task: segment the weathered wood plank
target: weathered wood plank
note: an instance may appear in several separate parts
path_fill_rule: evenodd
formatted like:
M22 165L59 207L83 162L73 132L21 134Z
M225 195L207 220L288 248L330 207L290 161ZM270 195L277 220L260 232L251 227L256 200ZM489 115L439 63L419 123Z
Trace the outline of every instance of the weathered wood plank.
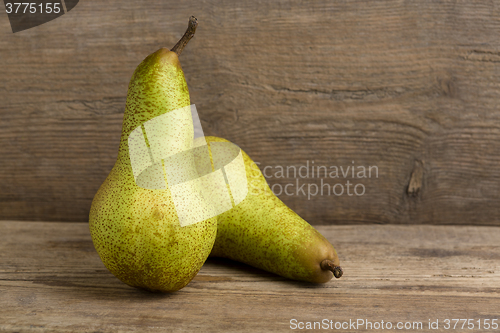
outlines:
M361 319L377 322L421 322L427 326L429 320L440 320L440 331L445 331L443 320L447 318L488 319L498 318L500 262L499 247L500 227L430 226L383 226L379 225L339 226L319 226L318 229L337 247L345 273L342 278L323 285L315 285L287 280L242 264L220 259L210 259L191 283L176 293L165 295L153 294L125 286L105 269L93 247L86 223L0 222L0 309L0 331L89 332L132 332L174 331L179 332L273 332L290 331L290 319L306 322L327 319L337 322ZM361 328L341 330L348 332L365 331Z
M160 47L174 45L185 29L187 17L195 14L201 22L195 38L181 57L193 102L197 105L206 133L224 137L238 144L263 166L299 166L314 162L319 166L378 166L378 178L361 179L347 175L338 179L324 179L330 184L362 184L366 190L365 195L316 195L306 202L308 194L281 195L284 201L313 224L365 223L415 223L500 225L498 205L500 176L500 114L497 109L500 102L500 8L495 1L351 1L347 2L259 1L234 2L220 0L203 2L187 1L164 1L145 4L135 1L80 2L69 14L42 26L15 34L11 33L6 16L0 22L0 154L0 181L3 186L0 195L0 218L19 220L86 221L92 197L112 166L116 156L128 82L137 64L148 54ZM419 195L407 195L415 162L423 164ZM295 184L296 178L269 178L271 185ZM322 184L318 176L298 181L310 184Z

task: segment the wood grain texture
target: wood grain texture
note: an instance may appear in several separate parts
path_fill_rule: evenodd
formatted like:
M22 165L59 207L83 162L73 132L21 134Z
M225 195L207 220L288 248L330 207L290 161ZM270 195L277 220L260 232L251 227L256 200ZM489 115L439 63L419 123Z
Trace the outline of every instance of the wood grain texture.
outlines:
M297 186L289 187L290 196L281 194L282 200L312 224L382 223L499 225L500 149L500 3L493 1L339 1L335 2L273 1L164 1L145 4L127 0L123 1L82 1L68 15L33 29L12 34L5 14L0 18L0 184L0 218L22 220L87 221L92 198L112 167L117 153L128 82L135 68L145 56L163 46L171 47L183 33L190 15L196 15L200 23L197 34L180 57L193 101L197 106L206 134L224 137L238 144L262 167L282 167L301 166L314 161L316 166L378 166L378 177L358 178L347 173L345 177L323 179L330 184L363 184L365 195L315 195L308 200L307 192L297 192ZM416 162L422 166L418 193L410 184ZM290 177L268 179L279 193L279 185L296 184L297 179ZM298 179L300 184L321 185L321 178Z
M444 331L443 320L447 318L498 319L500 263L498 240L500 233L499 227L397 225L318 226L318 230L336 246L345 273L342 278L320 285L296 282L238 263L220 259L210 259L191 283L176 293L163 295L144 292L123 284L106 270L93 247L86 223L0 222L2 232L0 239L0 331L13 332L41 331L46 332L165 332L289 332L291 319L306 322L327 319L340 322L359 319L389 322L421 322L427 326L429 319L440 321L440 331ZM361 328L342 330L348 332L365 331Z

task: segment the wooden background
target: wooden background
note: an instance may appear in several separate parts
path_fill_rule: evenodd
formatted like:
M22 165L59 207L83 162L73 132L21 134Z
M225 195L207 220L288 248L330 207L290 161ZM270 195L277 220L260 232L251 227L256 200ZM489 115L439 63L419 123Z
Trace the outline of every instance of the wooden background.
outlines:
M262 166L299 166L311 163L327 166L378 166L379 178L361 179L354 178L324 179L331 184L351 182L364 185L367 191L361 196L280 196L284 202L313 224L376 223L500 225L499 195L500 167L500 1L286 1L172 1L142 2L129 0L97 1L82 0L70 13L36 28L13 34L2 8L0 22L0 219L60 221L87 221L92 198L112 167L117 154L128 82L135 68L143 58L160 47L171 47L183 33L190 15L196 15L199 21L198 31L180 58L193 101L197 106L206 134L224 137L239 145ZM295 184L296 179L270 178L269 184ZM320 178L299 179L300 183L320 184Z

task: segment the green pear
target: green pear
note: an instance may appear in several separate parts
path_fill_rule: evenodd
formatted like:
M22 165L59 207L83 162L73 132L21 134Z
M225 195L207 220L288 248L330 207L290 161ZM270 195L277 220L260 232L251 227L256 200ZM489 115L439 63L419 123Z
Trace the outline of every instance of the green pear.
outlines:
M339 259L336 251L329 241L314 228L288 207L272 192L258 167L246 153L242 151L248 186L248 193L245 199L231 209L219 215L216 240L210 256L229 258L282 276L291 279L319 283L327 282L334 276L339 279L343 272L339 264ZM206 142L230 142L225 139L214 137L206 137Z
M94 245L103 263L118 279L131 286L156 292L170 292L178 290L187 285L197 273L207 258L212 248L216 234L216 216L190 225L181 226L178 214L167 179L163 181L166 188L149 189L137 185L134 176L129 144L129 138L134 129L143 129L148 121L177 109L190 106L189 92L178 57L184 47L193 35L197 25L196 18L190 17L188 30L172 50L162 48L145 58L136 69L129 84L118 156L115 165L93 199L89 219L89 226ZM168 144L171 151L178 152L190 149L193 144L193 133L191 113L187 115L185 130L179 133L170 133L163 145ZM184 170L187 174L193 170Z

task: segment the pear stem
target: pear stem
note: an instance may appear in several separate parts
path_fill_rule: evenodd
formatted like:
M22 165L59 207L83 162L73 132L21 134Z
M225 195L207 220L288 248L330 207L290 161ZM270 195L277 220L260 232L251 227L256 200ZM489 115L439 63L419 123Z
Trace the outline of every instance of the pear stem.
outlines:
M186 31L179 41L177 43L171 50L171 51L176 53L179 57L183 50L190 40L194 35L198 24L197 19L193 16L192 15L189 19L188 27Z
M330 260L326 259L322 261L320 265L321 269L326 270L330 270L336 278L340 278L343 274L343 271L341 267L334 264L334 262Z

